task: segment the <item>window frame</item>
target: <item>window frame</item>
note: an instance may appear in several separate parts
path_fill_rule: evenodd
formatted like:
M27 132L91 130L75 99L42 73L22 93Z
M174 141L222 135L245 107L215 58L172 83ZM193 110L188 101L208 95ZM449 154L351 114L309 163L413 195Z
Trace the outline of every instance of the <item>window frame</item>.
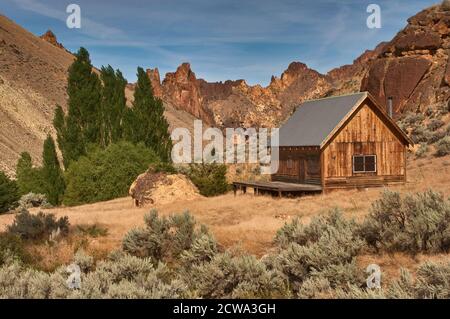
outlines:
M377 155L375 154L366 154L368 155L362 154L352 155L352 172L355 174L374 173L378 172L377 171ZM355 158L359 158L362 157L363 159L363 169L364 170L360 171L355 170ZM366 170L366 158L368 157L373 157L374 159L374 170Z

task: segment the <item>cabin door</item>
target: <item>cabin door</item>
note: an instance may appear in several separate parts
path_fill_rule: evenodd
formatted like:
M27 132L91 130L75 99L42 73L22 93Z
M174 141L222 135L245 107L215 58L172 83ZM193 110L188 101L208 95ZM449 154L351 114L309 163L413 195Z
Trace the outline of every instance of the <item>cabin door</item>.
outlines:
M306 167L305 162L305 158L302 157L298 159L298 182L300 183L304 183L305 181L305 173Z

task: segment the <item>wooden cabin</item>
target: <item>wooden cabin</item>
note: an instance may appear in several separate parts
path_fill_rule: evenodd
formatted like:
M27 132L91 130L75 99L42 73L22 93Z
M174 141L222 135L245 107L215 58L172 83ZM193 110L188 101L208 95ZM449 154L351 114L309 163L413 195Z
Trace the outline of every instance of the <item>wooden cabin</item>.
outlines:
M405 183L406 179L406 151L408 146L413 144L409 138L395 123L384 108L377 104L367 91L360 93L314 100L303 103L280 129L279 152L279 164L277 173L271 176L272 181L302 184L311 184L320 185L323 191L342 188L360 188Z

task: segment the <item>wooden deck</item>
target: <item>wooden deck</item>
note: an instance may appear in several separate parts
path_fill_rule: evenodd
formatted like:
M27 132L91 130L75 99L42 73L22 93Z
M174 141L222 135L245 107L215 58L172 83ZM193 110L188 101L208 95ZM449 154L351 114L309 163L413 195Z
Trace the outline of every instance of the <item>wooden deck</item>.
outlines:
M233 189L235 196L240 189L245 195L248 187L253 188L255 196L262 193L275 193L280 197L284 194L294 194L298 195L310 193L318 193L322 192L322 188L320 185L308 184L286 183L287 182L270 181L272 182L233 182Z

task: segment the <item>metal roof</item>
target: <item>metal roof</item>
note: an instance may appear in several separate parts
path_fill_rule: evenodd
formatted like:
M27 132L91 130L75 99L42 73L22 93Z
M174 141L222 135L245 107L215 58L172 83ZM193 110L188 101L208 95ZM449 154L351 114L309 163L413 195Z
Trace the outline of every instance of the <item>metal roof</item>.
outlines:
M279 134L279 146L320 146L329 135L347 115L355 107L361 103L367 96L367 91L358 93L340 96L324 98L305 102L299 106L292 116L288 120L280 129Z

